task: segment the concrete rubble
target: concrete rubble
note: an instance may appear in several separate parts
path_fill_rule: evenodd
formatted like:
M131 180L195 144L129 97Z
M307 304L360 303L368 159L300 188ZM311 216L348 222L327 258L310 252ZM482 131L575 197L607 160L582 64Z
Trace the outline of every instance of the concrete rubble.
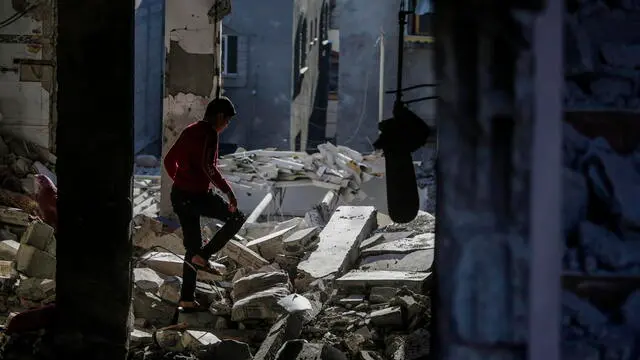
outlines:
M640 287L640 213L637 206L640 178L638 149L630 153L621 149L616 139L590 138L582 133L581 129L565 122L564 165L564 207L563 211L565 238L563 315L563 333L564 359L595 359L604 358L631 359L640 357L640 350L637 339L640 335L640 318L627 310L634 306L637 313ZM609 116L605 116L600 122L610 122Z
M397 225L372 206L336 206L347 202L358 190L357 184L381 171L373 158L360 155L346 148L324 145L319 156L270 151L239 152L226 157L222 162L230 176L243 177L244 184L256 179L247 175L250 163L264 173L271 182L301 181L300 177L330 184L326 197L304 217L292 217L279 222L259 222L259 208L253 218L210 262L223 276L199 272L195 298L209 310L195 313L178 313L183 260L182 231L172 222L155 215L155 210L139 210L154 201L134 200L135 215L132 221L134 253L131 342L133 359L172 358L249 360L254 359L417 359L414 343L424 344L428 340L430 267L433 257L434 216L423 212L411 224ZM23 209L6 206L0 209L0 311L6 316L55 302L55 258L56 241L54 229ZM202 221L203 239L210 239L220 225L214 221ZM155 188L153 176L136 179L137 189Z

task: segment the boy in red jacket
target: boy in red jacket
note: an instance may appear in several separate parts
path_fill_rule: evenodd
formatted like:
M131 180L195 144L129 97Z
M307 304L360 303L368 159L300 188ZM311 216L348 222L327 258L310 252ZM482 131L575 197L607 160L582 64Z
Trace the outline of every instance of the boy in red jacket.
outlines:
M239 230L245 221L244 215L237 210L237 200L231 187L225 180L217 167L219 134L225 129L236 112L232 103L226 96L212 100L207 107L203 120L194 123L185 128L173 146L165 156L164 166L174 183L171 192L171 200L173 209L181 224L186 252L183 268L183 281L179 306L184 310L197 310L199 305L195 300L197 273L194 268L215 273L217 271L209 266L209 260L212 255L222 249L225 245ZM206 245L202 246L200 216L220 219L226 223ZM209 188L211 183L224 193L228 199L228 203Z

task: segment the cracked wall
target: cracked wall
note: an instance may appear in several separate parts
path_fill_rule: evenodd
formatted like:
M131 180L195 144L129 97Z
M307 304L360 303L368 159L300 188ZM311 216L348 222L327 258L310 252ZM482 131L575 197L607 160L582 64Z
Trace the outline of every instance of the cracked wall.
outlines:
M166 56L165 95L163 102L163 128L162 151L163 157L175 141L182 130L191 123L200 120L209 101L215 95L217 79L214 63L219 59L219 41L220 23L213 23L207 14L214 2L213 0L197 0L186 2L179 0L167 0L166 5L165 38ZM169 194L171 186L171 181L163 168L161 181L162 185L161 194L160 213L166 216L172 213Z
M55 22L54 1L43 1L34 7L28 2L15 0L0 2L0 13L3 19L24 12L23 16L16 21L0 29L0 126L2 130L33 142L41 146L55 150L55 127L56 123L55 100Z

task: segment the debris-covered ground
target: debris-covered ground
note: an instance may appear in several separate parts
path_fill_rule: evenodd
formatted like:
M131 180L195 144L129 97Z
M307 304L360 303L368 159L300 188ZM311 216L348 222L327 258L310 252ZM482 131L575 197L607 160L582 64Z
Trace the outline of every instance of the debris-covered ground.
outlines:
M400 226L371 206L335 206L363 195L358 186L381 170L373 170L372 158L362 157L346 148L326 148L320 155L265 153L236 154L226 161L228 176L242 178L243 184L260 183L275 163L277 175L266 180L270 187L276 182L311 181L333 193L302 217L283 217L280 222L260 222L258 212L211 262L225 275L219 277L200 272L197 293L198 302L208 305L209 311L187 314L176 312L181 283L183 250L181 230L172 223L156 216L158 183L155 175L137 175L134 184L134 295L132 301L131 359L138 359L343 359L418 359L428 353L429 293L430 268L433 255L433 216L423 212L413 223ZM11 317L28 310L43 308L55 301L55 232L53 227L40 220L37 201L33 212L21 204L0 201L0 256L0 310L7 328L11 328ZM41 330L3 337L2 358L46 358L50 335ZM202 221L203 238L210 238L220 225L214 221ZM258 181L247 168L248 164L261 167L262 175ZM31 199L38 197L24 190L16 189L16 193ZM30 172L39 171L32 163Z

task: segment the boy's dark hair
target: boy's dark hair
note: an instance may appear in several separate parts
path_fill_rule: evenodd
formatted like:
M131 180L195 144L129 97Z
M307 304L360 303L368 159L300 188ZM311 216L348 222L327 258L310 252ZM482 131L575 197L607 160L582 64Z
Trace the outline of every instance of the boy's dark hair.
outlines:
M204 119L209 121L215 119L215 117L219 112L227 116L235 116L237 113L235 108L233 104L229 98L225 97L216 98L209 103L205 112Z

